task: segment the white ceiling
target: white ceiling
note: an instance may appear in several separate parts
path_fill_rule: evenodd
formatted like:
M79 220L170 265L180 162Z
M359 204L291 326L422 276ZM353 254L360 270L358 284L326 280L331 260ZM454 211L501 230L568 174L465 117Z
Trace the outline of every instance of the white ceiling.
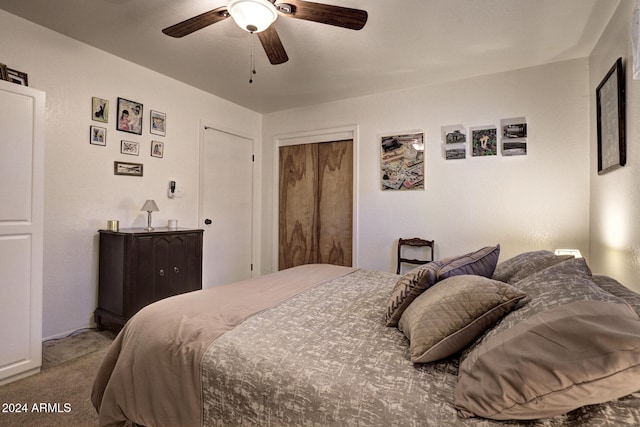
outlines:
M269 63L257 38L242 30L230 18L180 39L164 36L162 29L188 18L226 4L226 0L0 0L0 8L98 48L189 84L260 113L265 113L414 86L436 83L588 56L618 4L618 0L319 0L324 3L367 10L370 19L362 30L355 31L280 16L274 24L290 59L286 63L274 66ZM251 49L255 42L257 74L249 85Z

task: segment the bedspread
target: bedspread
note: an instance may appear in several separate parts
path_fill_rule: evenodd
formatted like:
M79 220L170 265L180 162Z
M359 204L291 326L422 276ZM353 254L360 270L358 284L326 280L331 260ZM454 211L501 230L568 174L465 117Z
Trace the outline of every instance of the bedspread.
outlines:
M112 345L101 366L93 386L91 400L98 412L101 426L121 426L131 421L141 425L158 427L167 426L200 426L202 422L201 369L200 362L205 351L216 338L238 325L253 314L277 305L307 289L353 271L353 268L315 264L302 266L263 276L259 278L181 295L160 301L144 308L127 323Z
M203 370L204 426L211 426L435 426L580 426L635 425L640 419L640 399L634 395L605 404L583 407L564 415L533 421L494 421L480 418L462 419L456 415L453 390L456 386L459 360L457 356L428 364L414 365L410 360L408 341L399 329L386 327L383 307L398 276L388 273L360 270L309 290L286 302L246 320L240 327L228 332L213 343L203 355Z

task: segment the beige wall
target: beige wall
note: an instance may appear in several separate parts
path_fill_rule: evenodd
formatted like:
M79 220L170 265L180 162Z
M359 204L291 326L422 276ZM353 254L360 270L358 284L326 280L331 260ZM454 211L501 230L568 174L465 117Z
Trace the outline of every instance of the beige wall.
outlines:
M356 126L358 135L357 216L356 266L378 270L395 271L395 242L398 237L422 236L436 241L436 257L444 257L467 252L485 245L500 243L503 249L502 259L527 250L567 247L578 248L588 257L589 197L588 178L589 156L589 118L588 61L582 59L437 85L354 99L265 115L263 122L263 270L268 271L269 261L274 259L274 188L273 168L276 139L292 134L317 130ZM528 155L517 157L491 157L444 161L441 152L441 126L462 124L466 127L500 124L500 119L525 116L529 125ZM384 192L380 191L380 135L416 129L424 131L426 136L426 191Z
M640 217L640 150L638 146L640 139L640 123L637 119L640 115L640 82L632 79L631 25L634 0L623 0L611 20L589 58L590 122L590 190L591 194L590 207L591 266L594 272L610 275L636 291L640 291ZM595 89L614 63L618 57L622 57L626 70L626 125L627 163L624 167L602 175L597 175L597 141Z
M28 73L30 86L45 91L47 95L46 141L44 267L44 337L55 336L90 325L97 302L97 264L98 246L97 229L105 228L107 219L118 219L122 227L143 227L146 223L146 213L140 212L140 208L146 199L154 199L161 210L153 215L155 225L166 224L168 218L177 218L181 226L198 227L198 202L200 122L227 130L242 130L241 134L254 138L259 146L261 119L260 115L214 96L4 12L0 10L0 43L1 61ZM136 135L115 131L117 96L144 103L143 135ZM110 117L107 126L107 147L89 145L89 125L102 125L90 119L91 101L93 95L110 100ZM112 163L116 160L144 163L143 178L114 176ZM167 137L151 136L148 130L149 113L151 109L167 113ZM120 154L120 143L122 139L141 142L139 157ZM162 159L149 157L151 139L165 141L165 153ZM183 199L167 199L167 189L169 180L176 180L183 192Z

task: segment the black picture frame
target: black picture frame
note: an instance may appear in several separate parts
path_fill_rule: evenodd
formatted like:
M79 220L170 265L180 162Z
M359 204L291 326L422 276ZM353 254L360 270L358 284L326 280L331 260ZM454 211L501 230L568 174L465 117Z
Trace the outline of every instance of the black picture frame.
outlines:
M9 79L7 71L7 66L4 64L0 63L0 80L3 80L8 81Z
M117 102L117 121L116 126L117 130L124 132L132 133L140 135L142 134L143 115L143 104L123 98L118 97Z
M601 175L626 165L626 143L625 120L625 79L622 58L618 58L596 89L597 119L598 174Z
M114 175L123 175L143 177L143 164L139 163L132 163L126 162L114 161Z
M7 80L20 85L27 86L28 86L28 75L27 73L10 68L7 68L6 71L7 76Z

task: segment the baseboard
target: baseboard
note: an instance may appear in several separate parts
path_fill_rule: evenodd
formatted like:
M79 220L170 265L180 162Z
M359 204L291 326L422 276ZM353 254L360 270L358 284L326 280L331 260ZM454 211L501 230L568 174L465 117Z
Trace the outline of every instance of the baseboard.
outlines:
M92 329L96 329L96 324L92 324L87 326L70 330L53 335L47 337L43 337L42 341L43 343L52 340L60 339L65 338L74 334L82 331L86 331Z

